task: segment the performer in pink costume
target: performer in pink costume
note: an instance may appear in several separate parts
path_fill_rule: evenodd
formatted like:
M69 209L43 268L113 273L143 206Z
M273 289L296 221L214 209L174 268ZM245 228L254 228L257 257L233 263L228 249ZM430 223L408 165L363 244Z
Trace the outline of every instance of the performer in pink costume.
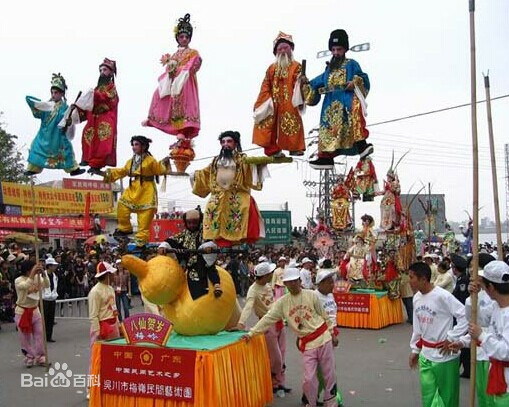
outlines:
M183 18L180 18L175 29L175 37L179 45L178 50L172 55L168 54L162 55L161 62L166 71L158 79L159 84L154 93L149 111L148 118L142 122L143 126L154 127L168 134L177 135L179 139L190 139L198 135L200 128L199 100L196 73L199 69L202 61L199 52L188 47L192 37L193 28L190 22L190 15L186 14Z

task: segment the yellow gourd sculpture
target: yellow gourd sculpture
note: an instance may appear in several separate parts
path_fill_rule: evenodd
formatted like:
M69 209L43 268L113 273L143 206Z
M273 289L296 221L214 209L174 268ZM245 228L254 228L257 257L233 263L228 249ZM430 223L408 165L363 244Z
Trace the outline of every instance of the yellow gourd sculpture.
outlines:
M221 282L223 293L218 299L214 295L214 286L209 282L209 292L195 300L190 295L185 273L176 260L167 256L157 256L148 261L143 260L132 255L123 255L121 264L131 273L138 277L140 290L147 300L162 307L162 312L167 319L172 322L174 331L182 335L194 336L199 335L212 335L236 325L240 316L240 310L237 304L235 286L229 273L223 269L216 266Z

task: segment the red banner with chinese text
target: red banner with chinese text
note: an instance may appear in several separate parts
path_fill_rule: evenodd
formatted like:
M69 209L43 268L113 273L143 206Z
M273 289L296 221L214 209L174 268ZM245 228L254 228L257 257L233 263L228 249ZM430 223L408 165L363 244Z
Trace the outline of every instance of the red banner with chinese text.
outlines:
M141 313L125 318L121 326L126 340L129 344L144 343L152 343L161 346L165 346L172 329L171 322L161 316L160 316L149 313Z
M342 293L335 292L334 296L337 306L338 312L363 313L370 313L370 294L364 294Z
M150 231L150 235L149 240L152 242L161 242L178 233L184 230L184 224L182 219L156 219L151 222Z
M41 229L46 229L50 228L55 229L73 229L78 230L83 229L84 223L84 218L58 217L54 217L36 217L37 223L37 227ZM0 215L0 228L23 229L29 229L33 228L33 218L30 216L20 216ZM105 228L106 224L106 220L101 218L101 228ZM90 227L93 227L93 222L91 219L90 223Z
M160 398L192 402L194 398L195 386L195 369L196 351L183 349L163 348L123 345L111 345L105 342L101 347L101 366L100 370L101 392L126 396Z

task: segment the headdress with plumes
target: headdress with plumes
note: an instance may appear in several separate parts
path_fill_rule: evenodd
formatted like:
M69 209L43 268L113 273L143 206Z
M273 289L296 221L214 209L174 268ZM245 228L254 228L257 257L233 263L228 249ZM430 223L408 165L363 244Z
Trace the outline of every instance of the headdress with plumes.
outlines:
M394 151L392 151L392 154L391 165L387 173L387 176L390 176L394 178L397 176L396 169L397 171L397 167L403 159L410 151L409 149L408 151L403 154L398 161L394 167Z
M193 28L190 22L190 15L188 12L183 18L179 18L178 22L174 29L175 35L176 40L178 36L178 35L182 33L187 34L190 39L192 38L193 30Z
M63 76L59 73L57 74L53 73L52 75L51 84L51 88L56 88L60 90L65 94L67 87L66 82Z

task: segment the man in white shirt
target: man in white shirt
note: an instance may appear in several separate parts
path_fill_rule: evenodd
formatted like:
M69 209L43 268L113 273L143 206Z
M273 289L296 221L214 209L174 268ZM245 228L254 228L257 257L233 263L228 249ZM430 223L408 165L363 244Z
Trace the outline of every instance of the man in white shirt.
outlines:
M51 285L43 290L43 303L46 337L47 342L55 342L52 336L53 334L53 329L55 321L55 316L56 300L58 297L57 289L58 285L58 278L55 271L59 263L52 257L48 257L45 261L45 272Z
M440 287L434 287L431 282L431 269L426 263L418 262L411 265L409 269L410 285L416 293L413 300L413 334L410 342L411 352L409 359L409 364L412 369L419 366L420 374L422 407L431 407L439 404L445 407L459 407L459 362L458 353L450 349L451 343L456 341L467 331L468 323L465 317L464 305L460 302L450 293ZM457 324L453 327L453 319L456 318Z

